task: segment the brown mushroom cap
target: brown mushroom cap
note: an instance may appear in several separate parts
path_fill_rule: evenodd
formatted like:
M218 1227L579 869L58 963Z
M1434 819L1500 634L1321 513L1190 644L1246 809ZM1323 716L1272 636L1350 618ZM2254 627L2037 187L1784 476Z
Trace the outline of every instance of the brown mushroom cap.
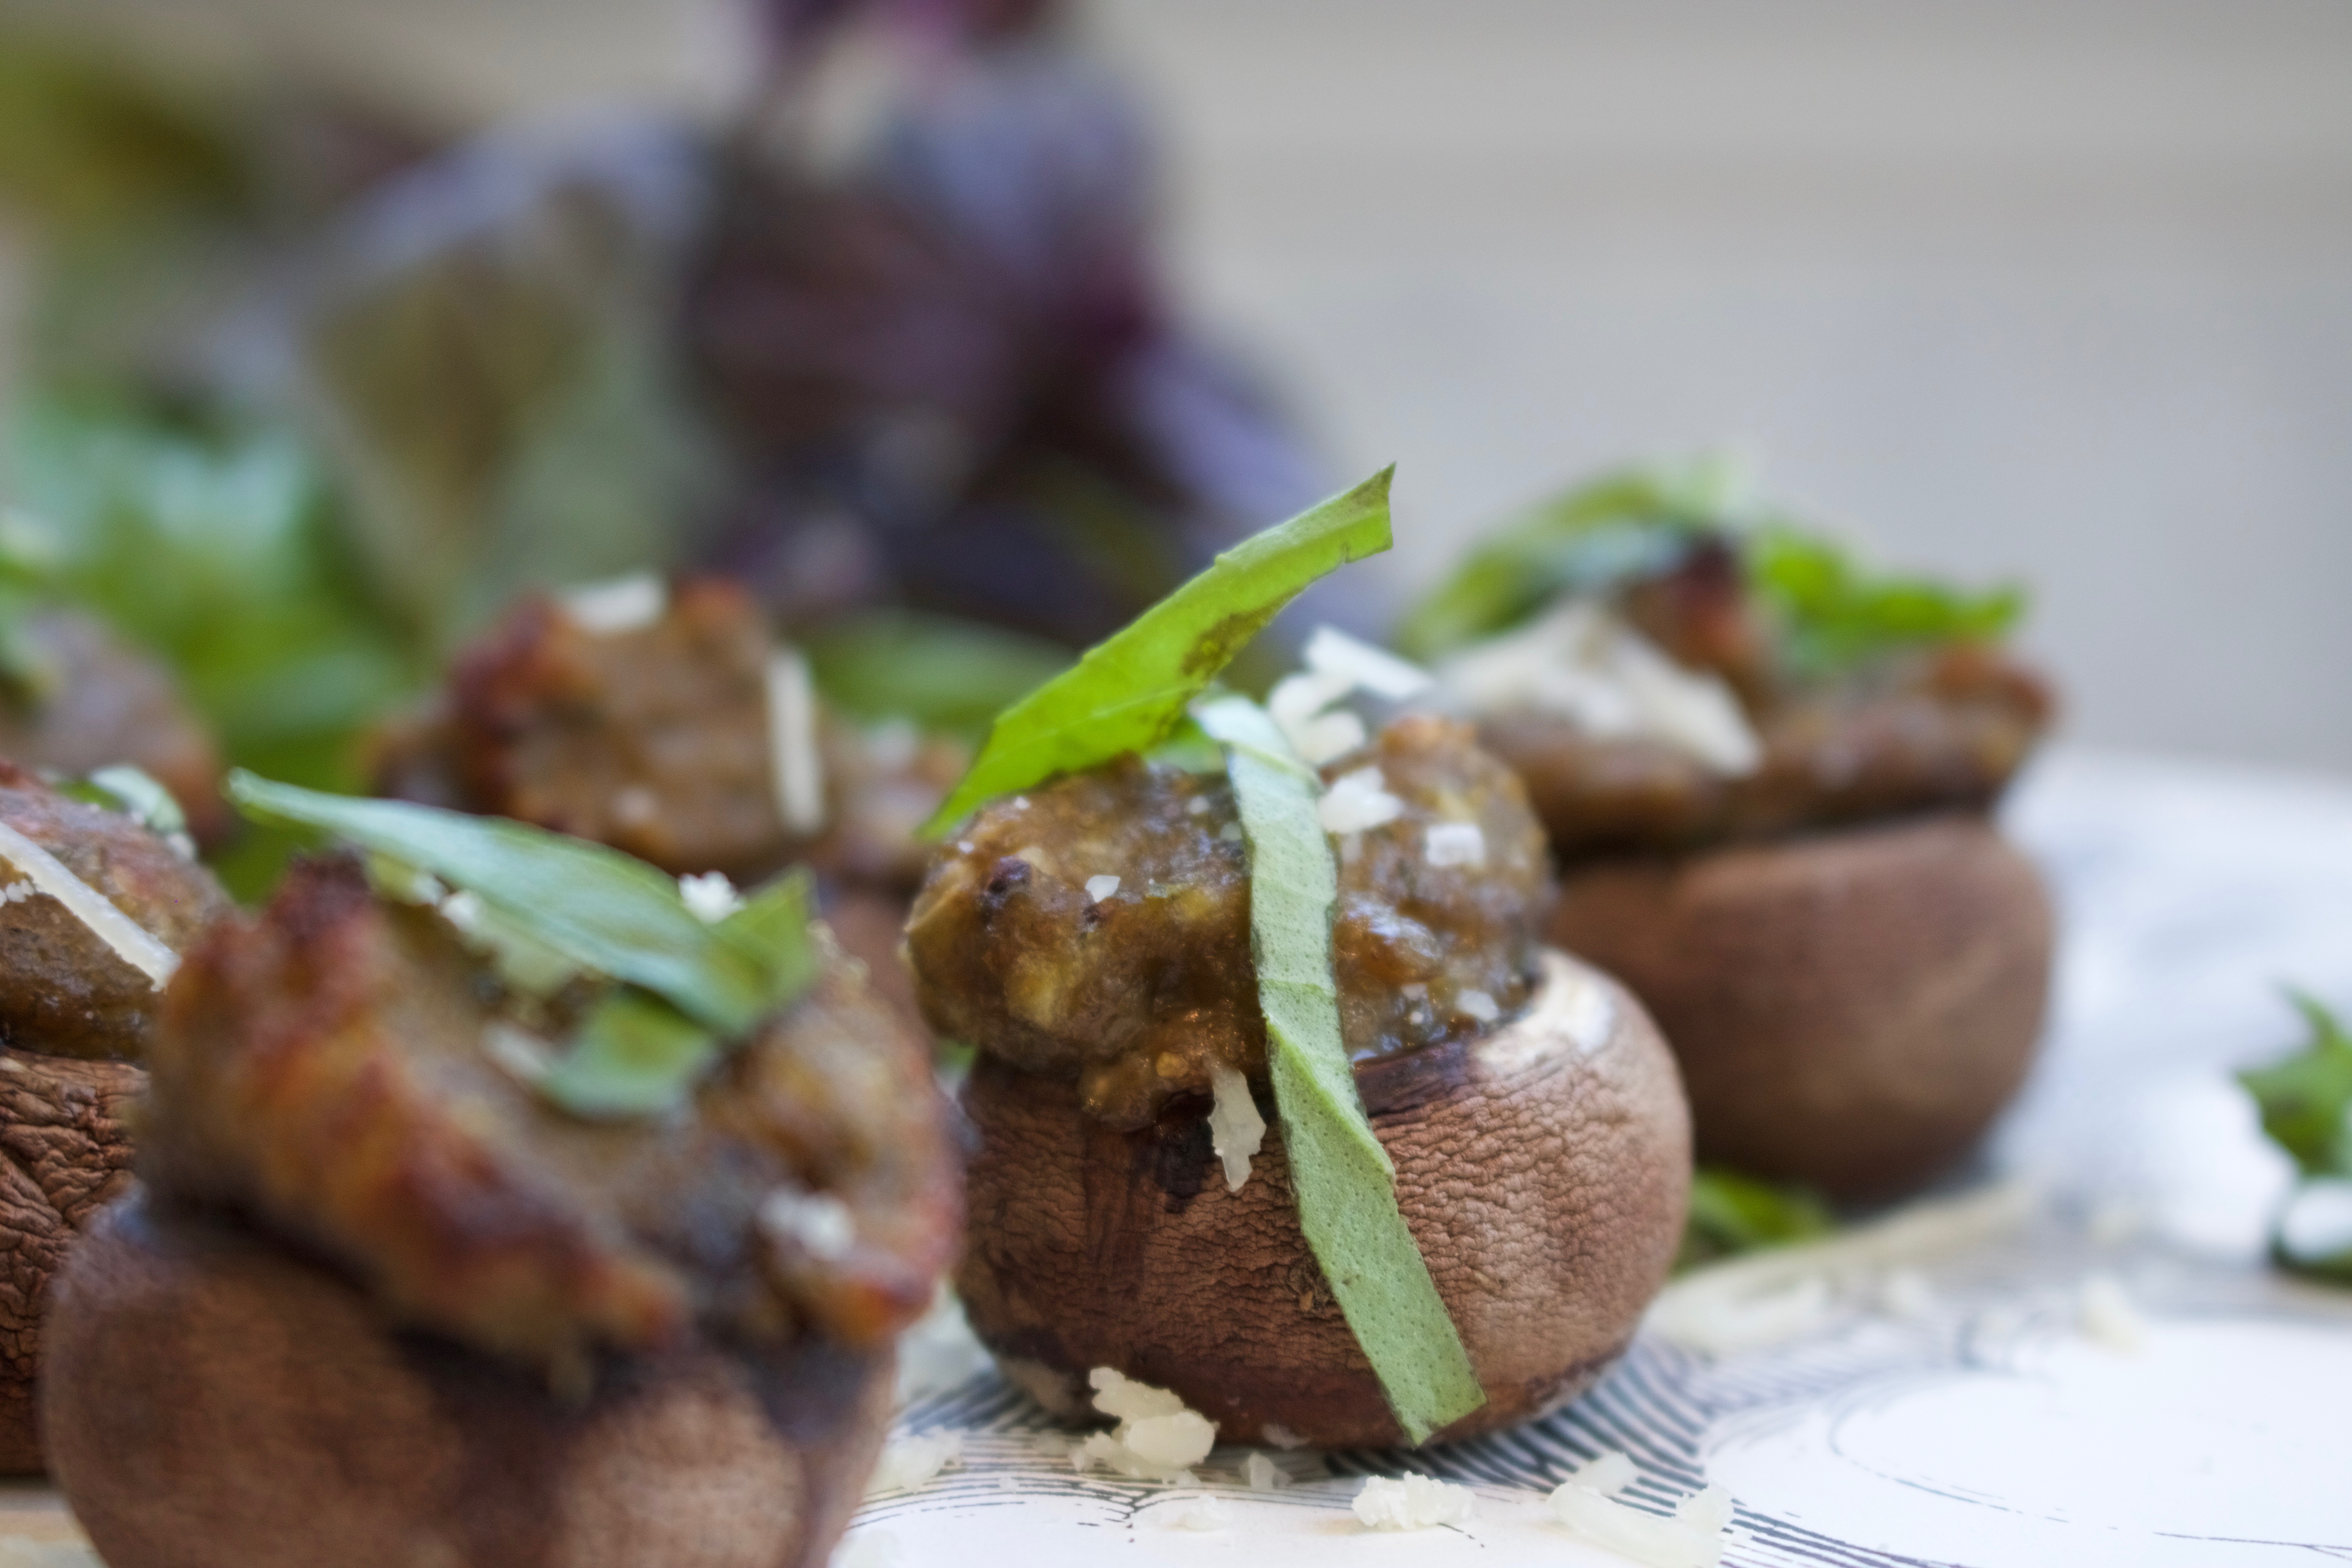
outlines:
M616 1365L585 1400L562 1399L521 1371L425 1334L401 1332L344 1279L233 1226L132 1200L107 1211L71 1257L55 1291L45 1410L53 1470L79 1521L113 1568L412 1568L424 1563L462 1568L817 1568L845 1525L887 1427L892 1393L891 1350L850 1352L821 1341L755 1358L706 1342Z
M43 1312L51 1279L89 1216L131 1185L131 1153L124 1114L145 1086L146 1071L131 1064L81 1061L0 1049L0 1237L5 1237L5 1264L0 1264L0 1474L37 1474L44 1468L37 1413Z
M1688 1089L1698 1156L1766 1178L1802 1182L1839 1198L1888 1197L1919 1185L1969 1151L2023 1080L2042 1026L2052 959L2053 912L2034 868L1979 816L1959 813L1829 831L1774 842L1736 845L1681 858L1622 858L1569 868L1550 938L1619 976L1647 1004L1672 1043Z
M1173 1109L1140 1132L1119 1132L1081 1114L1075 1087L982 1055L963 1095L979 1142L969 1173L967 1255L957 1279L971 1325L1014 1379L1065 1416L1087 1415L1087 1373L1099 1365L1176 1392L1233 1442L1265 1441L1271 1427L1318 1447L1391 1445L1403 1440L1368 1363L1331 1298L1301 1232L1278 1131L1272 1127L1242 1190L1227 1192L1200 1112ZM1360 1065L1357 1084L1397 1171L1397 1197L1489 1399L1443 1435L1462 1437L1531 1417L1578 1393L1622 1351L1672 1262L1681 1233L1689 1173L1689 1126L1673 1059L1639 1003L1604 974L1552 952L1527 1012L1486 1036Z

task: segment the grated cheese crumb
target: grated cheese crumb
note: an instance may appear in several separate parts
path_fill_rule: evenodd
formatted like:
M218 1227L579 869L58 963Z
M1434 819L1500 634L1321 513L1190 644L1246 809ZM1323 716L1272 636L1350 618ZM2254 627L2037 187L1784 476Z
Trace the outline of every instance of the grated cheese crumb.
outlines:
M1121 877L1112 874L1101 874L1088 878L1084 885L1090 901L1100 902L1112 897L1117 893L1121 883Z
M1554 1516L1578 1538L1654 1568L1714 1568L1720 1559L1733 1510L1732 1500L1721 1487L1711 1485L1680 1501L1671 1518L1660 1518L1615 1500L1635 1478L1635 1468L1628 1456L1613 1452L1603 1454L1576 1471L1548 1500Z
M1082 1474L1097 1463L1129 1479L1191 1482L1191 1467L1205 1458L1213 1446L1216 1429L1213 1422L1186 1407L1174 1393L1136 1382L1109 1367L1097 1367L1088 1374L1096 1409L1118 1422L1112 1433L1093 1432L1072 1454L1073 1466Z
M824 827L826 818L822 764L817 738L817 706L809 662L798 649L782 644L771 652L764 672L771 749L772 782L779 815L787 830L797 837L812 837Z
M772 1240L793 1244L816 1259L829 1261L845 1257L857 1244L855 1215L842 1200L829 1194L810 1194L782 1187L767 1194L757 1210L757 1224Z
M731 881L721 872L712 871L705 874L682 876L678 882L681 897L689 911L705 924L717 924L743 907L743 901Z
M1286 1489L1291 1483L1290 1476L1264 1453L1253 1452L1245 1460L1244 1474L1248 1488L1255 1492L1268 1492Z
M667 588L662 578L650 573L637 573L597 583L580 585L565 590L558 596L567 615L579 627L595 637L610 637L643 628L658 620L667 608Z
M1302 656L1310 670L1391 700L1402 700L1417 695L1433 684L1433 678L1422 668L1327 625L1311 635Z
M1230 1192L1239 1192L1249 1177L1252 1159L1261 1147L1267 1126L1256 1106L1244 1076L1223 1062L1214 1062L1210 1068L1214 1100L1209 1120L1214 1154L1221 1162Z
M1500 1009L1494 998L1483 990L1471 989L1460 992L1455 998L1455 1011L1485 1024L1492 1024L1500 1017Z
M1482 829L1475 823L1437 823L1430 826L1425 834L1424 858L1432 868L1462 867L1483 868L1486 860L1486 848Z
M957 1431L940 1429L893 1438L884 1448L866 1487L867 1495L888 1490L916 1491L936 1479L945 1468L961 1462L964 1435Z
M84 882L46 849L5 822L0 824L0 855L39 891L55 899L82 924L126 963L147 976L155 989L161 990L178 966L179 957L171 948L138 925L99 891Z
M1466 1523L1472 1515L1475 1495L1467 1488L1412 1473L1401 1479L1370 1478L1353 1499L1352 1509L1360 1522L1370 1530L1405 1531Z
M1385 788L1385 778L1377 765L1350 771L1334 781L1318 801L1318 815L1326 834L1346 836L1379 826L1397 818L1405 810L1403 802Z

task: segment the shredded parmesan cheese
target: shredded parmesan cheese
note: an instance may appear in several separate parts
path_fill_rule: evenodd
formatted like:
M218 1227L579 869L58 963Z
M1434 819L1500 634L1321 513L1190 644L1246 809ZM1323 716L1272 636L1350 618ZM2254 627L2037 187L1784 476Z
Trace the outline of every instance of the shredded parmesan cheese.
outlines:
M1330 626L1323 625L1310 637L1302 656L1309 669L1326 677L1347 681L1350 689L1360 689L1390 700L1405 700L1432 687L1434 679L1423 668Z
M773 785L780 816L789 833L805 838L823 829L826 819L821 757L817 739L817 710L810 668L803 653L789 646L780 646L771 653L765 673Z
M160 991L178 966L178 954L142 928L97 890L80 879L49 852L5 822L0 822L0 858L8 861L37 891L57 899L68 911L122 960L147 976Z
M1384 775L1377 765L1349 771L1333 782L1318 801L1318 816L1326 833L1339 837L1362 832L1396 819L1405 810L1402 799L1386 790Z
M1460 992L1455 998L1455 1010L1483 1024L1492 1024L1500 1017L1500 1009L1494 998L1483 990L1471 989Z
M1230 1192L1239 1192L1249 1177L1252 1159L1261 1147L1267 1125L1257 1109L1244 1076L1223 1062L1215 1062L1210 1067L1214 1100L1209 1121L1215 1155L1221 1161Z
M836 1260L847 1255L857 1243L855 1217L844 1201L831 1194L804 1193L780 1187L762 1200L756 1214L759 1226L772 1240L792 1242L811 1257L823 1261Z
M1192 1483L1191 1467L1207 1457L1214 1443L1215 1425L1189 1408L1172 1393L1129 1380L1112 1368L1097 1367L1089 1373L1096 1410L1118 1420L1114 1432L1091 1434L1072 1454L1073 1467L1082 1473L1098 1464L1130 1479Z
M1424 844L1424 858L1432 868L1462 867L1483 868L1486 859L1486 847L1482 830L1476 823L1436 823L1427 828Z
M890 1490L912 1491L926 1486L948 1468L961 1461L964 1436L959 1431L940 1429L894 1438L887 1444L866 1487L867 1495Z
M1247 1457L1244 1467L1244 1476L1248 1488L1255 1492L1269 1492L1285 1489L1291 1485L1291 1477L1265 1453L1254 1452Z
M1382 1531L1408 1531L1466 1523L1474 1511L1475 1495L1468 1488L1411 1473L1401 1479L1369 1478L1353 1500L1352 1509L1360 1522L1369 1529Z
M1669 743L1718 773L1733 776L1753 773L1761 763L1762 746L1727 685L1717 674L1685 669L1598 601L1570 599L1528 626L1468 648L1448 659L1438 672L1446 686L1475 714L1529 708L1560 716L1585 732L1602 738L1647 737Z
M1090 900L1097 903L1115 896L1121 884L1121 878L1114 874L1101 874L1088 878L1084 885Z
M1616 1500L1616 1496L1637 1478L1632 1460L1621 1453L1607 1453L1580 1468L1551 1494L1549 1503L1556 1518L1580 1539L1654 1568L1715 1568L1721 1556L1734 1506L1723 1488L1711 1485L1683 1500L1670 1518L1659 1518Z
M717 924L743 907L743 900L731 882L722 872L714 871L704 874L682 876L679 879L679 888L682 900L690 912L706 924Z
M565 590L559 597L569 618L593 636L608 637L640 629L658 620L667 608L667 590L663 579L652 574L641 573Z

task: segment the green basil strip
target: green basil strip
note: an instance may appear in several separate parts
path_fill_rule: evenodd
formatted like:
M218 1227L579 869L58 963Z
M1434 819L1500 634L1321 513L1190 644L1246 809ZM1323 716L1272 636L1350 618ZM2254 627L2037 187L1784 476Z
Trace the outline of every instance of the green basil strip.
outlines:
M673 879L616 850L504 819L474 816L413 804L332 795L266 781L239 769L227 781L226 793L247 816L263 823L318 829L430 873L450 886L470 891L506 918L582 966L654 993L700 1025L728 1037L743 1032L776 1005L778 954L759 952L782 941L764 915L734 931L707 925L687 909Z
M1416 1243L1396 1204L1393 1169L1365 1113L1341 1038L1330 935L1337 889L1337 867L1316 810L1320 779L1294 755L1267 713L1245 698L1224 698L1200 706L1195 715L1204 731L1225 746L1250 861L1252 943L1281 1131L1306 1237L1399 1422L1414 1445L1484 1404L1485 1396Z
M814 879L805 868L796 868L750 894L741 907L718 924L717 933L758 964L769 988L771 1009L793 1000L815 980L821 964L815 944L810 940L809 926L816 917Z
M1340 565L1388 549L1391 542L1388 499L1391 470L1384 470L1360 485L1239 544L1111 637L1085 653L1076 666L1041 686L999 716L974 763L921 831L939 836L987 800L1134 752L1146 752L1175 728L1189 705L1299 591Z
M719 1037L657 997L625 987L594 1005L568 1049L536 1086L538 1092L565 1110L590 1120L660 1114L683 1104L692 1086L721 1054Z

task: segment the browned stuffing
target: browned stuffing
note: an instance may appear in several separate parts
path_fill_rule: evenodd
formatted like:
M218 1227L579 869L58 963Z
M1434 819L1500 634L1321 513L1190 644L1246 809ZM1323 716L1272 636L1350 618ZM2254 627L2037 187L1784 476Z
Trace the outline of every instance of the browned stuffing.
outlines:
M836 955L814 990L722 1059L683 1115L593 1124L553 1109L493 1058L498 1029L528 1022L560 1036L562 1017L530 1019L434 912L377 901L354 861L341 858L298 866L262 916L225 921L194 949L172 988L153 1054L153 1089L139 1166L159 1202L226 1210L341 1265L398 1319L437 1330L476 1348L573 1375L597 1350L651 1351L704 1331L724 1341L776 1345L814 1330L852 1347L880 1343L924 1309L959 1225L927 1053ZM853 1222L837 1252L784 1220L814 1205Z
M1227 780L1131 758L985 807L941 853L918 898L908 940L921 1005L933 1028L1028 1071L1076 1080L1087 1112L1118 1128L1148 1125L1171 1096L1209 1092L1213 1062L1264 1079L1265 1044L1248 936L1248 869ZM1405 810L1391 823L1339 839L1339 901L1334 926L1334 956L1345 1043L1359 1060L1413 1050L1482 1030L1476 992L1507 1016L1526 1002L1550 888L1543 835L1517 778L1476 746L1465 725L1414 715L1390 723L1369 746L1327 765L1326 780L1374 765ZM1431 826L1475 823L1484 840L1484 865L1432 866L1424 849ZM1119 878L1118 891L1097 900L1086 883L1104 874Z

